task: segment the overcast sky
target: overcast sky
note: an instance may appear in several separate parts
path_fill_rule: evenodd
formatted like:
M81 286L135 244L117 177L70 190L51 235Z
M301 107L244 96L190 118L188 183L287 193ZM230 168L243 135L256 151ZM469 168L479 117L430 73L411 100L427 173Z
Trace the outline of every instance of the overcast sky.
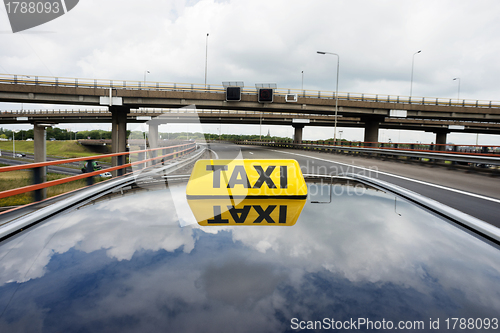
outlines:
M0 73L142 81L147 70L147 81L204 83L206 36L208 32L208 84L219 84L223 81L244 81L247 87L260 82L276 82L279 88L300 88L304 70L304 89L335 91L336 57L315 54L318 50L338 53L340 57L340 73L339 92L409 95L412 59L415 52L422 50L414 59L413 96L457 98L459 83L452 78L460 77L460 99L500 100L500 19L500 0L451 1L412 1L390 0L385 1L283 0L168 0L162 1L100 0L81 0L75 8L61 17L33 29L13 34L4 8L0 8ZM380 140L422 141L429 142L436 140L432 134L403 131L381 131ZM333 129L318 129L305 127L304 139L321 139L333 137ZM448 136L448 142L475 143L476 136L453 134ZM222 132L259 133L258 126L236 128L225 125ZM273 135L292 136L292 128L265 126L263 132L270 128ZM363 140L361 129L344 129L343 138ZM480 135L480 144L500 144L500 137ZM99 125L60 125L80 129L95 128ZM0 103L1 109L16 109L18 105Z

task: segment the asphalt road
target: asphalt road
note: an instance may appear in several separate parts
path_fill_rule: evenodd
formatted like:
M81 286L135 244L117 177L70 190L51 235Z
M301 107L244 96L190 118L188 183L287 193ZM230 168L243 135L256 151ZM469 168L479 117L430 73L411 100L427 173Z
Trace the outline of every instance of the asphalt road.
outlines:
M51 166L48 167L48 172L59 173L69 175L74 175L81 174L81 170L82 162L72 162L67 164ZM13 152L1 152L0 163L10 165L18 165L23 164L34 163L34 158L33 154L28 154L24 157L17 157L13 160ZM55 161L60 159L52 157L47 157L46 161ZM110 167L108 165L104 165L100 162L103 169ZM67 167L68 164L72 167ZM7 157L9 158L2 158Z
M25 158L23 157L12 159L12 153L2 152L2 157L0 157L0 163L10 165L17 165L24 164L33 163L33 157L29 158L29 155ZM79 169L67 168L63 166L54 165L48 167L47 172L61 173L67 175L77 175L83 173ZM3 156L9 157L11 158L3 158ZM55 159L50 159L53 160Z
M354 173L379 179L413 191L496 226L500 228L500 179L484 175L470 174L463 171L452 170L442 167L430 168L426 166L412 165L382 160L288 149L277 149L268 147L252 146L240 146L229 144L209 144L214 159L232 159L236 158L255 159L294 159L298 161L303 173L314 174L337 175L348 173ZM81 170L68 168L61 166L50 166L49 172L65 173L71 175L80 174ZM30 159L7 159L0 157L0 163L12 165L30 163Z
M303 173L337 175L345 173L354 173L379 179L413 191L496 226L500 228L500 179L485 175L469 174L462 171L452 170L442 167L429 168L424 166L412 165L388 161L329 154L288 149L278 150L274 148L255 146L239 146L228 144L210 144L210 148L215 152L214 158L225 159L241 158L250 159L296 159L300 165Z

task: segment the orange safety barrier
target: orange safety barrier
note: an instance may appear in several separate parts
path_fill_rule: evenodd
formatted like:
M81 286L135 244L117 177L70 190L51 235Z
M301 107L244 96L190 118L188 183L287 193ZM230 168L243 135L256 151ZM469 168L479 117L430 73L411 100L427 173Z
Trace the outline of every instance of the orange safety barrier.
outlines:
M184 154L192 151L196 147L191 147L186 149L174 152L168 154L117 166L91 172L79 175L72 176L60 179L32 185L25 186L20 188L8 190L0 192L0 199L11 196L54 186L81 179L92 177L100 174L125 168L132 166L146 163L152 161L179 154ZM3 167L0 168L0 172L4 172L17 170L37 168L52 165L63 164L71 162L86 161L100 159L115 156L129 155L132 154L146 152L189 146L191 144L184 144L186 145L181 145L143 150L131 152L118 153L70 159L55 161L28 164L24 165Z
M127 155L138 153L148 152L160 150L167 149L182 147L189 145L184 143L184 145L180 145L165 147L150 149L129 152L115 153L102 155L98 155L85 157L75 158L54 161L33 163L13 166L0 167L0 172L16 171L17 170L30 169L38 167L50 166L54 165L85 161L92 160L96 160L111 157Z

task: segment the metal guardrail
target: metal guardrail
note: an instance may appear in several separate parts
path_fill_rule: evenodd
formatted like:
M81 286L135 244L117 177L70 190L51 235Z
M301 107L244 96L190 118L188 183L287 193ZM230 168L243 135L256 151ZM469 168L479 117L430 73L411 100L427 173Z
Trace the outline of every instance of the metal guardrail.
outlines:
M152 90L159 91L165 90L172 91L200 92L215 93L225 93L225 88L221 85L212 85L185 83L173 83L163 82L92 79L41 76L0 74L0 83L13 84L68 87L102 89L110 89ZM400 104L433 105L482 108L500 108L500 101L469 100L463 99L405 96L378 94L372 94L343 92L338 94L338 100L370 102L379 102ZM300 97L306 98L335 99L335 92L329 91L319 91L295 89L278 88L274 90L276 95L296 94ZM242 94L257 94L256 87L243 87Z
M104 182L75 193L69 197L55 202L45 207L28 212L24 212L23 208L19 208L1 213L0 219L5 219L6 223L0 221L0 241L15 234L20 231L26 228L42 221L49 217L76 206L80 206L113 192L118 188L132 184L137 181L136 176L132 173L122 177L114 178ZM156 174L161 173L163 177L168 174L177 170L183 167L197 159L207 150L203 148L198 153L191 156L184 161L178 161L158 169L152 169L137 176L146 178Z
M478 145L467 145L423 143L396 143L388 142L390 143L378 142L342 142L339 146L343 147L366 148L376 148L381 150L385 150L392 149L390 150L408 151L431 152L437 152L449 154L463 154L470 155L500 157L500 146ZM326 142L324 140L322 145L335 146L332 142ZM305 144L322 144L319 142L303 142Z
M348 150L353 152L372 153L383 155L392 155L410 157L423 158L433 160L438 160L467 163L480 164L500 165L500 157L481 156L468 154L466 155L459 154L441 153L434 152L412 151L404 151L391 149L369 148L357 148L349 147ZM338 151L347 149L344 147L333 147L331 148Z
M272 146L289 148L307 150L316 150L330 152L343 152L360 153L380 155L387 155L411 157L422 159L436 160L456 162L464 163L494 165L500 165L500 156L496 156L492 154L467 154L448 152L415 151L409 150L402 150L378 148L336 146L313 144L303 144L276 142L252 141L242 141L237 144L254 144L266 146Z
M41 190L53 186L81 179L88 179L87 184L92 186L93 182L93 177L103 173L118 170L120 176L125 168L138 165L143 165L145 169L148 162L155 162L159 160L173 159L193 151L196 147L195 143L150 149L128 152L100 155L87 157L67 159L47 162L25 164L12 166L0 167L0 173L5 172L29 169L33 170L33 184L19 188L4 191L0 192L0 199L15 195L34 191L35 195L35 201L42 200ZM42 177L45 167L53 165L72 163L70 162L86 162L88 172L82 174L46 182L42 182ZM118 157L118 165L113 167L95 171L93 171L93 161L111 157ZM138 161L128 163L124 163L125 157L133 154L140 154ZM158 151L163 151L162 155L156 156ZM153 157L147 158L148 153ZM174 151L166 153L169 149Z
M375 142L347 141L340 141L340 144L335 145L332 140L321 140L313 141L303 140L300 144L309 145L316 145L333 147L333 146L357 148L374 148L382 150L393 149L391 150L409 151L432 152L436 152L451 154L459 154L483 156L500 157L500 146L482 145L459 145L453 144L415 143ZM246 140L243 142L268 143L273 143L279 145L285 145L294 143L290 140Z
M304 118L309 117L312 115L287 112L265 112L249 110L227 110L205 109L201 109L167 108L169 109L161 108L157 108L153 109L149 108L141 108L137 109L131 109L129 113L132 115L136 114L139 116L146 114L156 114L160 115L165 114L226 114L249 115L261 115L265 116L268 115L291 116L295 118L304 117ZM111 113L108 108L96 109L89 108L87 109L70 109L48 110L49 109L31 110L26 109L20 110L1 110L0 115L11 115L15 116L20 115L43 115L64 114L62 115L71 114L104 114L108 116L112 114ZM322 114L316 116L335 118L334 114Z

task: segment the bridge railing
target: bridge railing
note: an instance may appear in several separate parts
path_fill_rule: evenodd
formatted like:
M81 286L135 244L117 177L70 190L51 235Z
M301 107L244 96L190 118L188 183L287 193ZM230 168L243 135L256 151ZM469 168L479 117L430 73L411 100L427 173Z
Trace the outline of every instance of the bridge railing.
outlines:
M92 156L59 160L47 162L33 163L11 166L0 167L0 173L5 172L31 169L33 175L32 180L34 184L0 192L0 199L28 192L34 192L35 201L40 201L42 198L42 190L49 187L66 183L82 179L87 179L87 184L92 186L94 177L104 173L118 170L118 175L123 175L125 168L137 166L143 169L147 167L148 161L154 165L159 162L164 163L164 161L175 159L194 151L196 148L196 143L190 143L173 146L127 152ZM50 181L42 182L42 176L46 167L55 165L72 163L74 162L86 162L86 172L79 175L71 176L60 179ZM93 166L94 161L111 157L117 157L118 165L113 167L94 171ZM125 163L125 158L134 154L138 154L136 161Z
M292 116L295 118L305 117L304 118L310 117L311 115L297 113L274 111L265 112L249 110L228 110L206 109L167 108L140 108L138 109L131 109L130 114L144 115L145 114L157 114L159 115L168 113L183 114L235 114L250 115L248 114L257 115L275 115ZM62 114L106 114L110 115L111 113L108 108L100 108L96 109L88 108L82 109L65 109L49 110L45 109L35 110L30 110L26 109L20 110L3 110L0 114L7 115L36 115L55 114L53 115ZM334 117L334 114L321 114L322 117Z
M225 89L222 85L183 83L119 80L94 79L39 76L0 74L0 83L9 84L53 86L101 89L109 89L154 90L161 91L163 90L174 91L217 93L224 93ZM487 108L500 108L500 101L472 100L464 99L406 96L342 92L337 95L339 100L370 102L382 102L400 104L434 105L464 107ZM279 95L296 94L300 97L306 98L335 99L335 92L329 91L319 91L296 89L276 88L274 94ZM256 88L252 87L243 87L242 94L257 94Z
M140 108L130 110L130 114L144 115L180 114L225 114L248 115L277 116L284 116L296 118L326 117L333 118L335 117L334 113L318 114L307 114L278 111L231 110L205 109L168 108ZM62 109L48 110L47 109L33 110L26 109L20 110L4 110L0 112L0 115L7 116L45 115L70 114L101 114L112 115L107 107L105 108ZM491 126L495 122L487 121L469 120L458 123L455 121L434 119L416 118L411 118L411 121L432 121L438 124L442 124L455 125L465 123L473 125L480 125ZM404 122L410 120L405 118L389 117L388 121ZM359 117L342 117L338 120L359 120Z
M455 154L475 156L494 157L500 157L500 146L482 145L463 145L445 144L423 143L403 143L381 142L372 142L344 141L337 140L337 144L334 144L334 140L315 140L317 141L302 140L302 145L319 146L355 148L366 148L384 150L411 151L420 152L438 152L452 155ZM285 144L292 144L293 140L265 140L245 140L246 143Z
M149 115L176 114L218 114L252 115L273 116L278 116L298 118L326 117L333 118L335 117L334 113L318 114L306 114L278 111L267 111L239 110L198 109L174 108L141 108L129 110L131 115L137 114L138 116ZM62 109L48 110L47 109L33 110L26 109L20 110L2 110L0 113L1 116L27 116L31 115L86 114L101 114L112 115L107 107L105 108ZM432 121L438 124L443 124L454 125L466 123L469 125L479 125L490 126L496 123L489 121L470 120L457 122L458 121L418 118L411 118L412 121ZM404 122L410 120L407 118L390 118L386 121ZM347 119L350 120L359 120L359 117L339 117L339 121Z
M323 142L319 141L312 143L306 141L300 144L290 141L280 141L247 140L236 142L239 144L253 144L265 146L298 149L312 151L338 153L346 153L358 155L363 155L389 157L403 157L409 160L415 160L433 163L437 161L447 162L453 164L464 164L474 168L478 166L494 166L497 168L492 170L497 176L500 172L500 146L481 146L484 152L451 151L447 150L449 146L458 147L462 146L448 145L421 145L417 148L429 148L427 149L413 149L404 147L384 146L380 143L359 142L353 145L334 145L328 142ZM405 145L403 144L393 144L396 145Z

